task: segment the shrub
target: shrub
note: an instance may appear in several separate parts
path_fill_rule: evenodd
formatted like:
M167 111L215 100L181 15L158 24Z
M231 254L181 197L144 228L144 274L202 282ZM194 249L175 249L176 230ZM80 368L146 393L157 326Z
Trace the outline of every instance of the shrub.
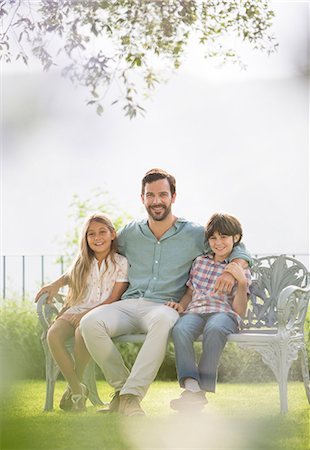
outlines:
M40 338L42 331L37 318L34 304L27 301L17 303L10 300L1 300L0 305L0 342L2 383L10 379L45 378L45 360ZM243 350L234 343L228 343L223 351L218 372L218 380L222 382L257 382L274 380L274 376L271 370L263 363L260 355L256 351ZM158 380L176 380L176 374L174 348L172 343L169 343L165 359L157 375ZM131 368L142 345L129 343L127 344L118 344L126 365ZM294 361L290 371L290 380L302 380L302 376L299 361ZM308 314L305 327L306 345L309 356L310 348L309 330L310 322L310 314ZM202 350L201 343L194 343L198 359ZM98 378L103 376L98 368Z
M0 344L2 373L3 381L6 379L41 378L44 376L44 369L45 365L43 349L40 341L41 331L36 315L34 305L27 301L19 303L7 299L0 302Z

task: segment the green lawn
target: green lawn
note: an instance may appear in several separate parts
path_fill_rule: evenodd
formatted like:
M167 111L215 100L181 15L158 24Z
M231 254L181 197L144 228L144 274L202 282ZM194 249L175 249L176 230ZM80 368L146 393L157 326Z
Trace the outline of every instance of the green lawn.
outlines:
M276 383L264 384L218 384L217 394L209 394L209 403L202 414L181 415L174 412L169 408L169 401L178 396L180 391L176 382L154 382L142 404L148 416L127 418L120 417L116 414L102 415L96 413L96 408L89 404L87 413L77 414L62 412L57 406L66 384L61 381L57 382L55 398L56 408L54 412L42 413L46 384L42 381L26 381L13 386L2 403L0 448L4 450L9 449L33 450L37 449L112 450L179 450L183 449L190 450L220 449L257 450L279 449L284 450L305 450L310 448L309 435L309 409L302 382L289 383L289 414L279 415L279 406L278 389ZM99 391L104 400L108 400L111 390L105 382L99 382Z

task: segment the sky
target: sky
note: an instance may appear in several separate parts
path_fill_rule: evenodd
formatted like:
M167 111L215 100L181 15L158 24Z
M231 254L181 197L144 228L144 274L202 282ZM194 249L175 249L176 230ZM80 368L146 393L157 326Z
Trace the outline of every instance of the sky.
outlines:
M159 86L146 103L147 115L130 121L117 109L107 108L103 116L97 116L91 108L85 106L85 92L75 88L56 71L45 73L36 65L29 68L16 64L1 64L2 94L1 108L3 132L1 142L2 183L1 188L1 255L61 254L64 250L61 241L74 225L68 216L69 206L75 193L82 198L89 198L94 188L107 189L114 203L137 219L145 216L140 197L140 182L146 171L153 167L160 167L175 175L177 182L177 199L173 209L176 215L205 224L213 212L228 212L239 218L244 228L244 242L253 254L280 253L309 254L309 22L309 2L290 1L282 2L274 1L275 10L274 31L279 44L278 52L269 56L247 49L242 56L248 67L244 73L235 67L216 67L213 61L206 61L197 47L190 47L184 66L171 76L168 82ZM16 276L20 280L20 272L11 265L10 283L14 285Z

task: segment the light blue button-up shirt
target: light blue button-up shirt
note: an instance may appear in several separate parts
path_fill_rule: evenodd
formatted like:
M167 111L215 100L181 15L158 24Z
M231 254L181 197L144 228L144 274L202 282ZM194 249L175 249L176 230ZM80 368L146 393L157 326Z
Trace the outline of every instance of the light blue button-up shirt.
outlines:
M190 269L194 259L210 249L205 240L205 231L203 226L178 218L173 226L158 240L150 230L146 219L141 221L134 221L125 226L118 234L118 251L128 259L129 267L129 286L122 299L142 297L146 300L165 303L170 300L179 301L185 291ZM243 258L250 262L252 258L241 243L233 249L230 259Z

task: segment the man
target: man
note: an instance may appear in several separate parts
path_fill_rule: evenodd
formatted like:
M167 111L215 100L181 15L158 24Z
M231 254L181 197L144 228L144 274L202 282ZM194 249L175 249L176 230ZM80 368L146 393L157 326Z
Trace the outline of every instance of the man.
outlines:
M110 412L118 412L127 416L145 415L139 403L145 395L149 386L154 379L165 356L166 347L170 331L179 317L178 312L165 304L170 301L178 302L184 293L191 265L194 259L205 251L205 234L204 227L174 216L171 209L176 197L176 183L174 177L161 169L152 169L143 176L141 198L146 209L148 218L139 222L134 221L125 226L118 234L119 252L127 257L129 264L129 287L122 297L121 301L94 309L81 320L80 328L88 350L103 372L107 381L116 390L108 410ZM111 339L122 334L146 333L146 338L131 370L127 369L119 352ZM216 289L222 292L230 291L234 283L234 278L229 273L225 273L217 280ZM235 248L230 259L246 266L251 257L241 245Z

